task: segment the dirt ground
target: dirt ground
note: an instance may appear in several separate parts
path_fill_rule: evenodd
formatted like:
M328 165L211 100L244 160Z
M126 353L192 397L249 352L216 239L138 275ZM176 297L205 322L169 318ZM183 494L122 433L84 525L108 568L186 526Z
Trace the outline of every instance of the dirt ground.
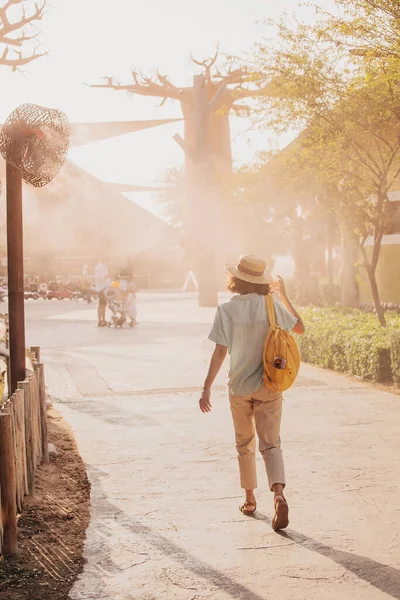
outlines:
M86 529L89 522L90 488L83 463L78 453L72 433L61 417L55 410L51 409L49 413L49 441L54 443L59 455L51 458L49 465L44 465L38 470L35 496L27 498L24 510L18 521L19 541L19 555L12 559L0 559L0 600L65 600L73 584L83 567L82 552Z

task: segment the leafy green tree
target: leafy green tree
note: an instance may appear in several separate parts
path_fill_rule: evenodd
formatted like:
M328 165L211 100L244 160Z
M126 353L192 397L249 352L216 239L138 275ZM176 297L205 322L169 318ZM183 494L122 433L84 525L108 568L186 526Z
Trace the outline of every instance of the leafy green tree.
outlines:
M400 5L398 0L335 0L336 7L339 9L336 14L330 14L319 6L316 7L318 13L324 17L319 32L320 36L344 47L355 55L377 57L382 56L400 59Z
M259 44L257 58L261 75L274 82L275 94L262 100L258 116L262 115L265 124L281 131L289 126L301 128L304 132L294 150L300 160L300 167L287 173L289 179L304 179L306 173L312 177L321 197L349 224L360 242L360 249L379 320L385 326L385 318L381 306L376 278L376 270L379 259L382 238L387 226L389 194L400 173L400 114L398 106L400 83L396 68L397 59L382 55L357 57L349 56L346 49L321 36L321 22L313 29L298 23L296 29L290 29L283 20L279 25L279 44L272 52L270 46ZM373 253L368 253L364 243L370 235L373 240Z

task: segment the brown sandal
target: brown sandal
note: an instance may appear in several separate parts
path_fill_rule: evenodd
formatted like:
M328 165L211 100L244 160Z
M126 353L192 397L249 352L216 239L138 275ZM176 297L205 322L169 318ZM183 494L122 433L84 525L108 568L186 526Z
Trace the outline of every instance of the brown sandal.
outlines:
M289 524L289 509L288 504L286 500L283 496L279 495L275 497L275 514L272 521L272 528L276 531L287 528Z
M257 506L256 502L247 502L247 500L244 504L239 507L239 509L244 515L249 516L253 515L255 513ZM250 507L253 507L252 510L249 510Z

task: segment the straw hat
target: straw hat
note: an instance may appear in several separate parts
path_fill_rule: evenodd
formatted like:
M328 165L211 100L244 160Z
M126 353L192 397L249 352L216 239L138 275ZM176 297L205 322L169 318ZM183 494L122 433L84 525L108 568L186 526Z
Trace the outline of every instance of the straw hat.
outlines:
M246 282L263 285L271 283L273 280L271 274L267 271L266 273L266 262L262 259L254 255L242 255L239 259L237 266L226 265L229 272L237 278Z

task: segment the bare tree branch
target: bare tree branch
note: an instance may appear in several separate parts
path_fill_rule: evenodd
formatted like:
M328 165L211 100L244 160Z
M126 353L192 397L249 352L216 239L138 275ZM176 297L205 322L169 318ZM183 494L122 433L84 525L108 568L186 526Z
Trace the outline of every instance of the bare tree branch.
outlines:
M2 38L0 43L5 44L8 46L13 46L22 47L22 45L26 42L31 41L35 39L39 36L39 33L37 33L31 36L22 35L22 36L18 38L14 38L6 37Z
M227 85L242 85L245 83L249 83L254 82L254 75L245 67L241 67L233 70L229 68L226 74L222 74L217 68L214 78L221 81L225 81Z
M167 77L162 75L157 71L157 78L162 85L168 88L169 88L176 90L180 91L179 90L175 85L171 83Z
M12 58L8 58L9 52L8 48L5 48L0 58L0 65L7 66L11 67L15 72L20 67L25 66L35 60L47 54L47 52L39 53L35 50L32 54L24 57L21 52L16 53Z
M165 100L170 99L181 100L182 90L174 85L165 77L158 74L153 78L138 74L137 72L133 71L132 75L134 82L133 84L122 84L111 77L104 77L105 83L101 84L91 84L90 87L97 88L106 88L121 91L126 91L132 94L155 97L159 97Z
M213 57L200 61L196 60L191 54L191 57L192 61L199 66L201 66L205 69L206 73L206 80L209 85L213 84L212 83L212 79L211 70L213 66L214 66L218 58L219 54L219 45L217 45L217 49L215 54Z
M269 85L261 88L257 88L258 74L249 71L246 67L236 68L229 67L227 72L223 73L215 66L219 55L219 47L214 56L201 61L191 57L195 64L205 69L205 76L211 92L210 97L215 97L216 90L222 90L217 99L230 110L237 100L248 98L254 98L273 94L273 86ZM161 106L168 98L188 103L192 102L193 92L192 87L177 87L164 75L157 71L154 75L150 77L132 70L133 84L123 84L111 77L104 78L105 83L91 84L90 87L116 90L144 96L157 97L162 99ZM247 107L238 105L234 109L237 114L243 114L248 111ZM213 104L212 109L216 109Z
M217 50L214 56L211 58L206 59L202 61L201 61L196 60L191 54L191 58L194 63L205 68L211 69L214 66L219 55L219 46L217 46Z
M26 34L26 29L36 22L41 20L43 16L46 4L46 0L42 0L41 4L35 3L33 12L27 14L23 0L7 0L4 4L3 0L3 4L0 8L0 45L5 46L0 57L0 65L7 66L15 70L43 56L48 53L40 53L35 49L25 56L19 51L12 50L10 55L10 48L22 48L26 42L36 39L39 34L37 33L30 35ZM10 21L8 12L10 8L20 6L20 13L19 18L15 21Z
M275 95L274 90L274 86L272 82L271 83L261 88L256 89L246 88L241 89L233 93L233 97L235 101L240 100L247 98L252 98L267 97L265 96L271 97Z

